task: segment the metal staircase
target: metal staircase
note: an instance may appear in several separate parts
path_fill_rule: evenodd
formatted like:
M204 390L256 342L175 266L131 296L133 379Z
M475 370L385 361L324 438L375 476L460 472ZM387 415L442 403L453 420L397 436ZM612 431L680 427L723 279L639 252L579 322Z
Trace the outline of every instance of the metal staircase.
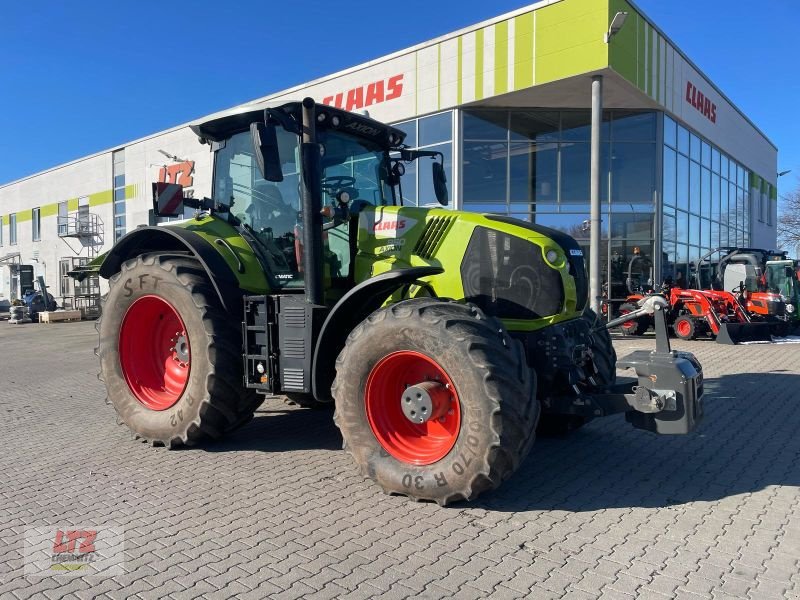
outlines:
M58 235L75 255L61 258L59 271L63 304L82 311L84 318L97 318L100 314L100 284L98 273L87 270L86 276L78 280L68 274L78 272L98 256L104 244L104 223L98 214L79 211L79 213L58 217Z

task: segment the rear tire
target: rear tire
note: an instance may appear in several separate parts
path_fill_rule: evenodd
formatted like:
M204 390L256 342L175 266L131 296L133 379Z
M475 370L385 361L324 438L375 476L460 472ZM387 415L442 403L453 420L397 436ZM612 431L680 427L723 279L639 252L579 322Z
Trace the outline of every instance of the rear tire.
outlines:
M121 271L111 278L109 292L103 301L102 317L98 323L101 378L105 383L109 400L118 414L118 421L128 426L137 438L165 446L191 445L207 438L216 439L249 421L263 398L242 386L241 334L228 313L224 311L206 273L199 263L189 258L166 255L144 255L125 262Z
M625 336L643 336L648 330L650 325L646 317L640 317L623 323L620 327L620 329ZM620 306L619 313L620 316L632 312L638 308L637 304L625 303Z
M686 340L694 340L697 336L697 327L694 318L684 315L677 317L673 324L673 329L676 336L681 339Z
M336 404L335 422L342 432L345 449L352 455L364 475L376 481L387 493L403 494L417 500L431 500L443 505L460 500L472 500L484 491L493 489L512 475L531 448L539 414L539 404L535 397L535 374L525 363L522 346L505 332L500 322L487 316L475 306L426 298L407 300L376 311L352 331L336 363L337 374L332 389ZM405 390L422 382L438 386L437 398L444 409L442 416L420 425L402 413L401 398L408 402Z

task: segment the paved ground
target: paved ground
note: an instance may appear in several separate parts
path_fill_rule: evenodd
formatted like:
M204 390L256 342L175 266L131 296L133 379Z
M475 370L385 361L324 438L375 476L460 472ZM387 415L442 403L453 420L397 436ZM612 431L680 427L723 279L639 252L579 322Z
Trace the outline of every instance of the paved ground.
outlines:
M620 416L593 423L564 440L539 440L524 466L503 488L473 504L444 508L384 495L355 471L328 414L286 407L273 399L263 405L252 423L224 444L172 452L135 442L115 422L95 375L92 323L14 326L0 322L0 527L0 598L127 597L297 598L447 597L620 598L645 597L800 598L800 345L727 347L699 341L680 345L695 352L704 364L706 376L706 421L695 435L667 439L630 428ZM25 578L22 574L22 537L26 526L66 524L118 525L125 528L125 574L114 578ZM653 342L617 340L618 352Z

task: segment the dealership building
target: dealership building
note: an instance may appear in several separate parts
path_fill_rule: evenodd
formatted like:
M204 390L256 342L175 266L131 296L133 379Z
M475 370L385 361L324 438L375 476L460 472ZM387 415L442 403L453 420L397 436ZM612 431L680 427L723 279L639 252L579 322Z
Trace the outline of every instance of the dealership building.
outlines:
M692 261L715 247L733 245L775 248L777 148L640 9L625 0L543 0L527 7L349 69L254 101L252 105L302 99L306 96L397 125L407 133L406 145L443 152L453 208L508 215L566 231L589 250L591 119L593 80L602 81L602 120L600 129L601 277L616 298L625 293L626 270L635 250L651 260L655 280L689 274ZM151 181L179 182L196 197L211 196L212 156L185 124L0 186L0 300L19 296L23 272L43 275L57 301L75 305L98 293L89 282L76 288L65 272L101 252L134 227L152 222ZM430 176L408 169L403 189L407 205L435 203Z

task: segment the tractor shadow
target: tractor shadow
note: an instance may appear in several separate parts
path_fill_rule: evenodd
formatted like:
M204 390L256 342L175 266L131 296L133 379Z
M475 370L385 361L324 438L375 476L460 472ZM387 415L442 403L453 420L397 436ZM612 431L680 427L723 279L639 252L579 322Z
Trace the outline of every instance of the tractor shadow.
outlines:
M315 410L297 407L279 408L273 401L262 405L256 412L252 421L219 442L202 446L203 450L210 452L250 451L273 452L287 452L309 450L342 450L342 439L338 429L333 422L333 410Z
M592 422L563 439L539 438L529 456L514 476L496 491L471 504L457 503L456 508L475 507L495 511L559 510L577 512L614 508L671 506L698 501L716 501L727 497L759 491L769 486L800 486L800 445L796 439L800 427L800 375L776 371L769 373L746 373L705 380L704 419L694 433L686 436L662 436L634 428L617 416Z

